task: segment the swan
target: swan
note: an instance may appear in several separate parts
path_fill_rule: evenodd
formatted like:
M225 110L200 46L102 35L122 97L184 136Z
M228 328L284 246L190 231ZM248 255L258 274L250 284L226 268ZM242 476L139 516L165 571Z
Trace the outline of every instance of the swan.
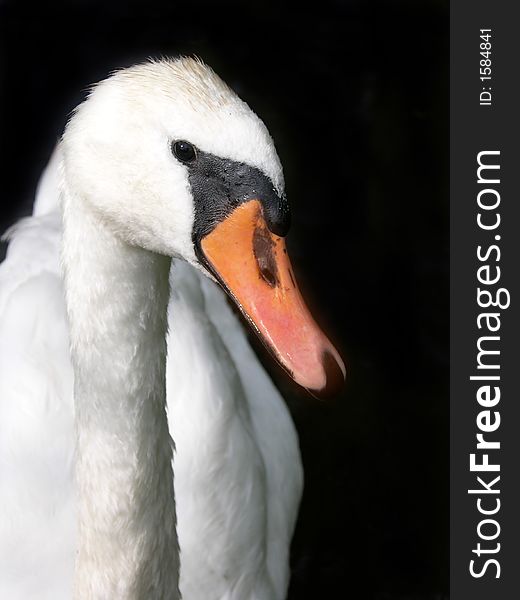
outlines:
M344 378L345 368L336 350L313 321L297 289L284 242L290 220L281 165L266 126L209 67L195 58L155 60L116 72L95 87L72 116L39 185L33 214L10 229L8 253L0 268L0 597L14 599L178 599L275 600L285 598L289 578L288 551L302 489L302 470L296 433L284 402L256 358L222 290L230 297L273 355L294 380L317 396L331 394Z

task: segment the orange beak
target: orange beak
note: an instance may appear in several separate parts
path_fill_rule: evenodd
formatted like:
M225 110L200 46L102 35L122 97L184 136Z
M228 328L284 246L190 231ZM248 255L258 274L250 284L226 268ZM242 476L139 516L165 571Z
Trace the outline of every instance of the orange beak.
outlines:
M336 394L343 386L346 370L338 353L311 316L298 289L287 253L284 239L271 233L266 224L261 203L257 200L251 200L240 205L201 240L200 247L209 268L223 286L280 364L295 381L317 397L322 398Z

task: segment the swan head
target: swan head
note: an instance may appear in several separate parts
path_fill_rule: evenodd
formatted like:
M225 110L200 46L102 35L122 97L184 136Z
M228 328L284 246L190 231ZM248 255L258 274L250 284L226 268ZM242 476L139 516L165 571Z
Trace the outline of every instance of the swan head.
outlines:
M191 58L150 62L119 71L93 88L87 100L75 110L62 139L63 171L68 187L101 222L127 243L158 253L184 259L219 282L236 303L248 321L281 365L297 382L317 396L333 394L344 381L345 367L336 350L314 322L299 293L287 255L284 239L289 229L290 213L285 193L282 167L269 132L257 115L206 64Z

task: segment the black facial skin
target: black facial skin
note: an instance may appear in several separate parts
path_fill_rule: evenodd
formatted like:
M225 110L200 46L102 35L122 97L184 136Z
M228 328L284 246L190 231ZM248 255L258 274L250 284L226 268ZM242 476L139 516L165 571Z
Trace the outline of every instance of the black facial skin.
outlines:
M172 152L179 162L186 165L195 205L195 216L193 232L193 239L197 249L203 237L209 233L238 206L242 203L255 199L259 200L263 208L264 216L269 230L276 235L283 236L287 234L290 223L290 211L286 196L278 194L269 178L258 169L244 163L222 158L199 150L187 141L177 140L172 143ZM188 150L193 148L193 153Z
M250 200L257 200L261 203L266 224L270 232L282 237L287 234L290 224L290 211L286 196L278 194L269 178L258 169L249 165L203 152L185 140L176 140L171 145L173 156L187 167L189 180L195 205L195 216L192 236L196 255L199 260L215 278L235 303L236 299L218 272L206 258L201 248L201 240L208 234L238 206ZM274 288L279 284L276 265L271 248L272 242L264 228L254 230L253 241L253 249L258 266L260 276L270 286ZM246 322L250 325L266 348L285 371L292 377L292 373L279 360L272 347L260 332L257 325L238 303L239 307Z

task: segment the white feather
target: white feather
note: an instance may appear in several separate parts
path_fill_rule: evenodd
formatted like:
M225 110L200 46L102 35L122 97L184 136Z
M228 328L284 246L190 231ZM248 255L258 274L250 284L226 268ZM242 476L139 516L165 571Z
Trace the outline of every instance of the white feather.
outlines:
M124 71L97 87L91 99L77 111L82 117L73 121L40 182L33 215L10 230L8 254L0 269L0 599L71 599L77 537L76 526L77 500L73 478L74 430L73 378L63 282L59 261L62 231L61 216L58 204L59 164L63 161L66 169L65 190L90 189L89 207L103 214L103 226L146 248L178 255L195 264L190 238L193 208L181 175L163 167L166 151L149 132L166 123L182 137L187 130L193 142L216 154L249 162L266 172L280 190L284 187L281 168L265 126L207 67L193 61L153 63ZM302 489L302 471L296 433L285 404L250 347L243 330L219 287L186 263L175 260L171 272L167 377L168 420L177 448L173 459L180 551L180 587L184 600L283 600L289 580L288 552ZM115 109L122 91L117 81L129 79L134 93L122 102L132 102L131 114L143 117L129 126L128 115ZM107 134L123 128L125 153L114 154ZM175 221L164 213L164 189L170 190L175 202ZM114 186L102 174L112 167L121 175ZM194 125L193 110L208 124L204 131ZM98 472L98 493L111 484ZM148 597L122 588L118 597ZM179 109L184 106L173 93L190 98L191 108ZM140 195L146 195L146 209L137 205ZM106 118L99 123L100 105ZM84 237L68 244L84 244ZM98 452L107 452L103 441ZM108 551L106 561L115 560Z

